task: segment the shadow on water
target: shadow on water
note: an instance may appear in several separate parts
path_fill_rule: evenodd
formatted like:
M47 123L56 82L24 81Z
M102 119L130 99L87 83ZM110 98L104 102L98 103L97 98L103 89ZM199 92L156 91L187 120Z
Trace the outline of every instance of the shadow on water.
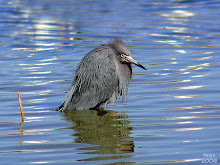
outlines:
M111 110L106 111L86 110L81 111L65 111L63 114L64 119L73 124L72 129L77 132L72 135L77 137L74 140L75 143L84 143L96 145L91 147L81 148L81 150L89 150L89 152L84 152L91 154L91 153L100 154L117 154L130 153L134 152L134 142L129 139L131 132L130 132L133 128L129 125L130 121L128 120L128 116L125 114L119 114L115 111ZM131 157L131 155L122 155L115 157L115 159L125 157Z

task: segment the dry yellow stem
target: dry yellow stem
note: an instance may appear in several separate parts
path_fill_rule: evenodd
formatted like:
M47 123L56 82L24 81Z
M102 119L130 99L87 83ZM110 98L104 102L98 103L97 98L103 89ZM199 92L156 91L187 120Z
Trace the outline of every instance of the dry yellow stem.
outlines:
M18 96L20 109L21 112L22 122L24 122L24 114L22 105L20 96L20 92L18 90Z

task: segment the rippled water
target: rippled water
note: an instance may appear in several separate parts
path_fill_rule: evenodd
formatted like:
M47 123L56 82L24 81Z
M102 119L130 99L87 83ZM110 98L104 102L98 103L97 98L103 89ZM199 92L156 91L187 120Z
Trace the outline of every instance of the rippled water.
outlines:
M49 0L40 1L16 0L1 0L0 5L0 104L0 156L1 164L158 164L197 164L209 163L216 164L220 162L220 139L219 135L220 123L220 104L219 100L220 94L219 82L220 68L220 2L213 0L208 1L190 0L108 1L81 1L67 0L63 1ZM76 67L84 55L90 50L111 40L113 36L117 36L124 40L128 46L133 57L148 68L147 72L134 66L134 75L129 87L129 92L127 100L119 100L107 107L108 111L104 113L88 110L62 113L51 110L60 105L71 83ZM17 95L18 89L20 91L24 110L25 120L22 124Z

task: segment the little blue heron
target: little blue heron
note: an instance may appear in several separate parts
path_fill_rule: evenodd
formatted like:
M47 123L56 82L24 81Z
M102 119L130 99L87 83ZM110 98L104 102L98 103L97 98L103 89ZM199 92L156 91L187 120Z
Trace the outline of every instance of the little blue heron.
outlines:
M85 55L81 61L78 67L72 84L62 104L58 109L59 111L70 110L98 109L101 106L107 103L112 103L118 98L123 98L126 96L128 89L128 85L130 81L132 73L132 63L146 70L146 68L139 63L130 56L130 52L122 40L116 38L107 44L101 46L92 50Z

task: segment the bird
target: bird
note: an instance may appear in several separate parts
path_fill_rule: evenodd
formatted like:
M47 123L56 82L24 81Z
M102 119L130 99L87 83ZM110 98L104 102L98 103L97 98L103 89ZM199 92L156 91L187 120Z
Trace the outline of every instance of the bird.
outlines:
M119 38L115 38L108 43L102 45L90 51L83 57L76 70L74 79L70 88L64 100L61 105L57 110L61 111L70 110L80 110L97 109L109 103L114 103L116 99L121 98L126 98L128 90L128 86L132 76L132 63L143 69L147 70L145 67L131 57L131 53L130 52L123 41Z

